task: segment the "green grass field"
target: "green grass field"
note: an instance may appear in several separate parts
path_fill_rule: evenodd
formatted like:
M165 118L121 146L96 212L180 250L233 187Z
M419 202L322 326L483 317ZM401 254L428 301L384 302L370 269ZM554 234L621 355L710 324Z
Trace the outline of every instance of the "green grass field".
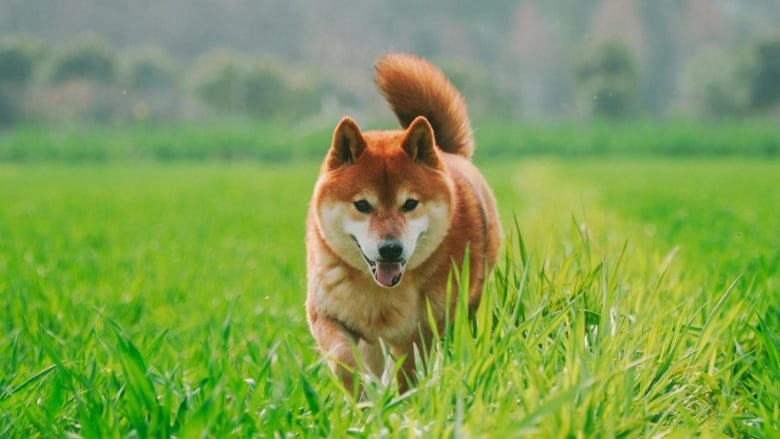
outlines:
M330 143L333 125L275 123L258 121L226 120L177 125L69 126L23 126L0 132L0 161L32 163L65 162L79 163L153 161L227 161L260 160L267 162L318 161L323 157L323 146ZM605 155L629 157L649 157L661 155L685 157L777 157L780 153L780 129L772 120L727 120L715 122L673 119L664 121L652 120L629 120L621 122L562 122L545 124L510 121L492 121L476 122L477 157L484 159L513 158L542 155L588 157L600 157ZM377 126L359 121L364 129L382 129L395 128L396 122L390 120Z
M506 254L490 282L474 326L459 312L443 346L431 352L430 368L414 391L398 397L391 383L368 379L364 399L353 401L345 395L322 362L305 323L304 214L318 165L207 164L0 165L0 437L483 437L685 437L700 436L777 437L780 424L780 162L652 159L558 160L527 159L481 166L498 195L507 237Z

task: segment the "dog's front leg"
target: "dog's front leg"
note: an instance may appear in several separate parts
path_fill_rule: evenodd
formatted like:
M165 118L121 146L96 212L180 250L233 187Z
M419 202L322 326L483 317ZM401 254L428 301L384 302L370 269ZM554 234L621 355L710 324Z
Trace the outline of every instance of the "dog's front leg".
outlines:
M357 363L354 353L354 349L358 342L357 336L337 320L325 316L319 315L315 311L310 311L310 327L321 351L326 357L331 370L341 381L350 394L354 394L357 367Z

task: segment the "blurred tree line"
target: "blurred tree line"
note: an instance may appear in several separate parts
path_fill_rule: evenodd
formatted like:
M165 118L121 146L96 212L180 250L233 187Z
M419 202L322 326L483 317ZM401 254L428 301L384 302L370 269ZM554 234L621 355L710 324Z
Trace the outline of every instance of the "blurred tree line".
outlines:
M314 3L303 0L206 0L157 2L121 0L102 2L41 0L34 2L12 1L0 5L0 125L22 122L71 122L119 123L129 121L161 122L219 117L239 117L277 121L330 120L346 111L370 117L386 109L373 88L369 66L375 57L389 49L412 51L435 60L464 93L474 117L599 118L615 119L692 114L715 118L776 114L780 97L780 39L775 24L780 17L780 1L756 0L748 5L732 0L496 0L490 6L440 0L425 2L368 0L343 8L326 1ZM92 29L92 33L76 33L76 29Z
M0 124L5 125L26 121L61 122L80 122L171 121L202 117L212 117L216 114L243 115L257 118L282 120L301 117L306 118L319 111L323 87L321 79L288 65L240 53L218 50L207 53L184 70L160 47L141 47L118 51L105 40L93 34L85 34L56 47L50 47L32 35L15 35L0 39Z

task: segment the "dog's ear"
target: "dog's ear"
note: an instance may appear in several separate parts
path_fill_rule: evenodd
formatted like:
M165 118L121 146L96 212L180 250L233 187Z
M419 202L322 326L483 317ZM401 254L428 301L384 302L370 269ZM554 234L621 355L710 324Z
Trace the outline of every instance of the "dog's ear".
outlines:
M332 145L326 160L326 166L329 171L340 167L344 165L353 164L365 149L365 142L361 134L360 129L355 121L348 117L344 117L339 123L334 131Z
M440 163L436 150L434 134L432 127L427 119L423 116L417 116L408 127L406 133L402 146L406 152L415 162L432 167L439 167Z

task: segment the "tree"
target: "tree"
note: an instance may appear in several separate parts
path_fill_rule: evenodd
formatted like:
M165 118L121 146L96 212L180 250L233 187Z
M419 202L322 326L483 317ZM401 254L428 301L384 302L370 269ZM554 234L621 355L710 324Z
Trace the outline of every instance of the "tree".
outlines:
M733 117L746 114L749 106L749 63L748 58L743 51L713 47L700 51L691 57L684 67L681 86L683 94L692 103L695 110L703 115L714 118Z
M575 68L575 78L578 90L586 102L587 109L593 115L611 118L620 118L629 115L635 107L638 84L638 80L634 59L629 49L621 40L613 39L608 39L586 49L583 56L579 59Z
M758 109L764 109L772 106L780 102L780 39L762 41L756 45L750 84L750 99L751 107Z
M191 82L195 92L206 104L218 110L231 112L244 111L243 99L244 93L241 78L241 67L237 61L238 55L232 52L223 50L216 50L206 54L198 60L192 70Z
M112 48L106 41L99 37L92 35L85 35L71 41L55 56L50 78L55 83L61 83L76 79L83 79L99 83L108 83L114 80L117 72L116 59Z
M148 47L130 50L127 54L124 69L125 83L131 88L139 90L147 90L152 91L164 89L169 89L175 87L177 72L176 65L168 54L160 48L156 47Z
M16 35L0 40L0 125L6 125L15 122L21 117L22 109L22 102L27 86L33 75L35 68L43 53L43 44L36 38L23 35Z
M195 67L192 82L195 91L209 106L220 111L237 114L247 114L263 119L270 119L308 116L319 111L321 90L318 81L308 77L301 81L296 82L292 79L297 73L292 67L261 59L243 56L229 51L219 51L208 54L199 61Z

